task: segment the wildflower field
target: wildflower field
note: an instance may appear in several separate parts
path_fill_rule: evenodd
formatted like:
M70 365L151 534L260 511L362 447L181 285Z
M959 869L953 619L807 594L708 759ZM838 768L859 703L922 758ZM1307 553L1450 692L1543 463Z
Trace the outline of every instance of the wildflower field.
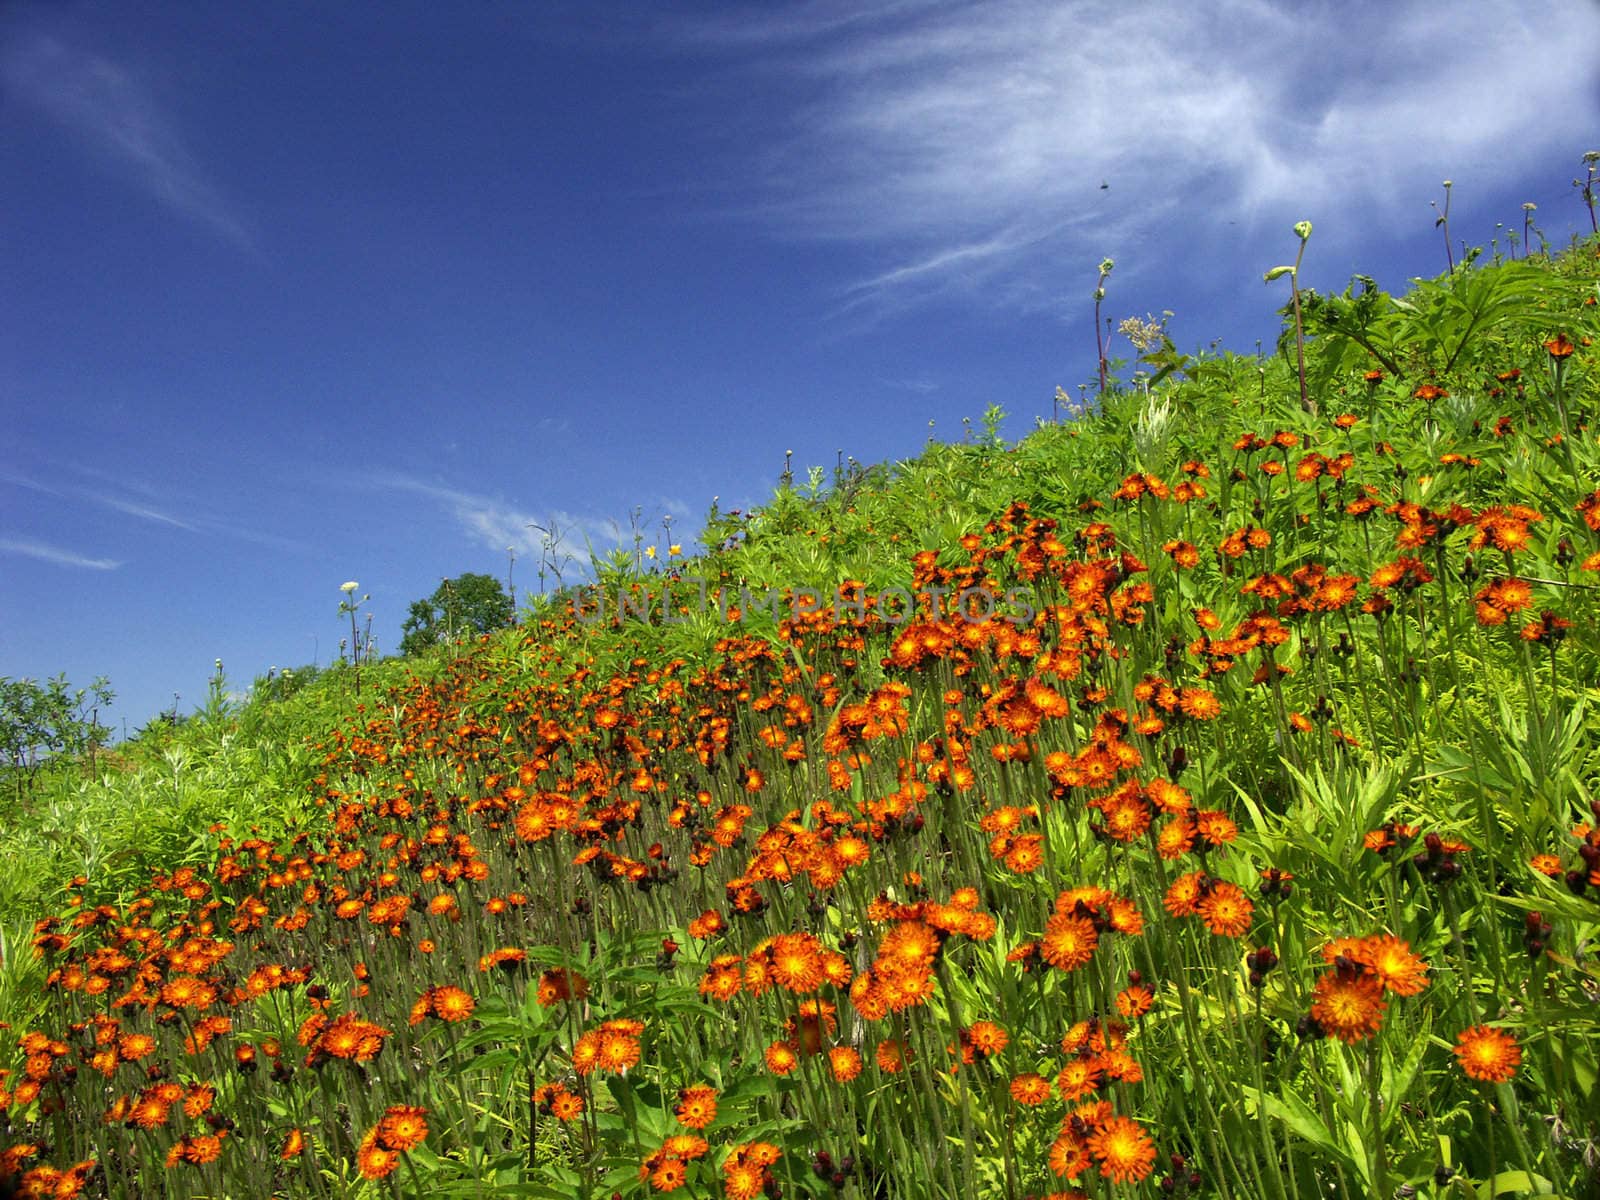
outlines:
M1164 1196L1280 1200L1600 1195L1600 728L1594 713L1600 658L1600 439L1596 439L1599 239L1557 256L1465 263L1394 298L1359 280L1344 295L1297 294L1281 354L1181 356L1158 329L1088 408L1009 444L994 429L894 466L786 476L760 512L711 515L698 559L621 553L596 563L594 586L543 595L516 629L429 658L324 674L126 747L120 774L56 780L52 813L128 793L182 798L182 825L144 824L75 871L76 843L6 833L10 860L62 873L11 904L0 995L0 1187L39 1197L892 1197L902 1200Z

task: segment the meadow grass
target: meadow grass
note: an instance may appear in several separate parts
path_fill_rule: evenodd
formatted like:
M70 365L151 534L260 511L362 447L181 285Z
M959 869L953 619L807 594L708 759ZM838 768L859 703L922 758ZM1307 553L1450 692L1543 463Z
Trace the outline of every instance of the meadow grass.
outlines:
M0 995L15 1027L0 1047L0 1167L37 1195L299 1196L1096 1197L1600 1196L1599 740L1595 728L1600 507L1594 354L1597 240L1555 258L1463 265L1397 299L1358 284L1342 297L1297 292L1304 346L1268 358L1145 350L1155 387L1110 385L1088 410L1008 444L995 430L891 466L789 476L759 512L711 515L700 558L597 562L595 587L542 596L519 628L419 663L368 663L358 699L346 672L139 740L123 769L84 781L59 773L3 847L40 871L5 887ZM600 619L599 598L651 597L654 618Z

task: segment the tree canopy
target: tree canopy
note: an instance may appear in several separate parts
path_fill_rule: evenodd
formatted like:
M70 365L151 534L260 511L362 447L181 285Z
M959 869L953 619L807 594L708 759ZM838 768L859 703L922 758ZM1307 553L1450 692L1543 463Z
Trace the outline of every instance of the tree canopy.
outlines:
M479 635L510 626L514 620L514 605L498 579L490 575L466 573L452 579L444 579L429 597L413 602L402 628L401 653L409 655L421 652L441 643Z
M97 710L110 704L115 696L105 677L97 677L87 689L70 690L64 674L42 684L32 679L0 678L0 757L14 774L19 798L32 784L42 766L56 755L81 753L103 744L110 732L98 723Z

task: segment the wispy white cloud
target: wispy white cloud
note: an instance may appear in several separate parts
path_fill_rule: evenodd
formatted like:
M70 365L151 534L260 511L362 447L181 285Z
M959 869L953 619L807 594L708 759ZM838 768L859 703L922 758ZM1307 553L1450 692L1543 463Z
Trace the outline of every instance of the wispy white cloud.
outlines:
M631 526L625 521L555 509L537 511L493 497L444 486L401 473L381 472L367 475L362 481L371 487L408 492L430 499L450 513L465 534L485 548L503 552L509 548L524 556L570 557L573 562L585 563L590 552L603 555L619 545L632 544ZM687 508L678 503L674 516L687 515Z
M927 395L939 391L941 386L938 382L925 378L880 378L878 382L883 386L894 390L911 392L920 395Z
M165 112L150 89L133 72L103 56L70 45L44 32L22 38L0 56L0 75L9 90L75 136L101 164L128 179L165 206L211 229L214 233L243 248L254 249L254 237L189 150L174 120Z
M115 570L122 565L120 560L90 557L31 539L0 537L0 553L14 554L62 566L103 571Z
M209 513L179 516L163 505L157 490L135 480L121 478L86 464L66 462L55 464L61 474L75 474L100 481L106 487L89 487L63 480L47 483L35 477L0 467L0 482L75 503L90 504L152 523L198 535L227 537L290 552L305 553L311 548L304 542L249 527Z
M116 511L147 521L170 526L191 532L198 532L197 526L185 520L148 505L101 493L91 492L83 492L84 498Z
M28 476L0 469L0 482L56 497L88 502L148 521L195 532L196 528L193 524L149 504L131 500L104 492L75 486L60 486L49 484Z
M753 202L757 215L783 234L866 242L883 265L844 289L844 309L967 288L1013 301L1023 294L995 283L1062 273L1092 277L1094 263L1138 243L1142 259L1181 255L1185 231L1222 223L1339 216L1349 229L1424 204L1443 178L1477 171L1486 180L1583 152L1600 76L1600 6L1573 0L1532 0L1509 9L1497 0L1307 3L1291 0L908 0L886 14L846 0L815 0L690 28L684 36L696 47L737 56L751 86L783 92L788 120L756 158L769 186ZM1538 62L1506 87L1508 64ZM1370 26L1382 36L1352 36Z

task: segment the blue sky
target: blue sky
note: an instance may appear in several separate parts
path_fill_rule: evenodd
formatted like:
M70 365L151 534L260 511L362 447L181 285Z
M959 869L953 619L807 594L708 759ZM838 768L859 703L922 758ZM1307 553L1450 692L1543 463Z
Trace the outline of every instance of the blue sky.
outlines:
M1000 403L1016 437L1094 372L1092 293L1097 262L1114 257L1107 316L1171 313L1180 349L1271 341L1283 290L1260 277L1294 252L1293 221L1315 222L1303 279L1325 289L1364 271L1391 289L1446 265L1431 206L1450 177L1455 239L1484 245L1529 202L1553 243L1589 224L1573 187L1600 115L1600 9L1588 2L1270 3L1266 0L707 3L277 3L259 6L14 1L0 11L0 398L0 676L109 676L130 729L174 702L191 710L220 656L235 688L270 668L328 661L338 648L340 583L359 580L380 650L394 649L408 604L464 570L504 575L514 545L518 590L534 583L541 524L566 531L573 555L627 540L631 512L659 542L664 517L690 542L714 496L725 509L760 503L793 449L795 466L904 458Z

